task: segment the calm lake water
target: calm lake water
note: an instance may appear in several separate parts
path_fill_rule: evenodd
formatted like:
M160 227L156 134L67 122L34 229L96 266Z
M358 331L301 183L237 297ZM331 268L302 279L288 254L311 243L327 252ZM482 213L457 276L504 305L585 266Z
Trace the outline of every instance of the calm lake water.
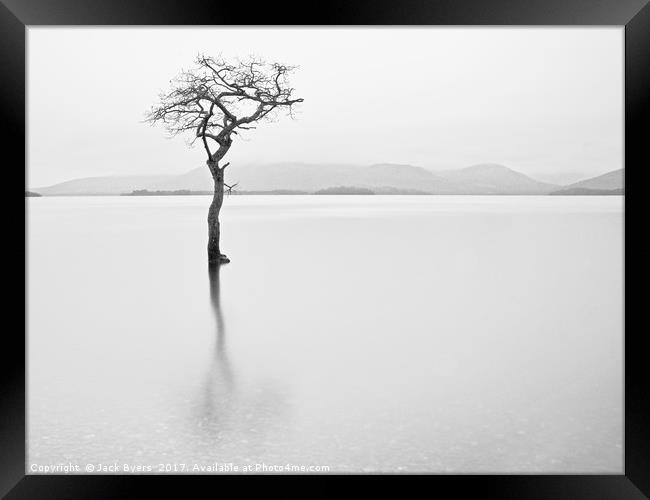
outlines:
M486 472L623 472L623 197L228 196L222 214L222 248L233 261L210 275L206 261L206 218L210 197L188 197L81 197L28 199L28 467L61 463L107 465L152 467L153 472L219 464L329 466L331 471Z

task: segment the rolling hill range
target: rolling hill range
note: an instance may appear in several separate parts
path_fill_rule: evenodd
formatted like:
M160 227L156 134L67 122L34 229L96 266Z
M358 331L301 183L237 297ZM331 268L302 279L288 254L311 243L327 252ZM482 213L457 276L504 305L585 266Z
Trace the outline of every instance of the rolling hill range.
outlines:
M274 164L230 166L226 172L226 183L238 183L237 189L247 191L296 190L311 192L341 186L370 189L376 192L405 192L439 194L546 194L558 190L561 186L540 182L502 165L492 164L480 164L457 170L431 171L417 166L396 164L378 164L367 166L333 164L278 163ZM212 189L213 182L207 168L202 166L176 176L109 176L78 179L31 190L44 195L121 194L136 190L163 191L187 190L194 191L208 191Z
M112 176L92 177L75 179L50 186L30 190L45 196L56 195L85 195L108 194L118 194L131 191L142 188L144 186L152 186L176 178L176 176L172 176L155 175L153 176Z
M541 182L502 165L496 164L480 164L460 169L437 172L442 176L460 186L465 193L472 194L546 194L558 188L557 185Z
M566 188L575 188L598 189L604 190L623 189L625 180L624 169L621 169L612 171L602 175L588 179L566 186Z
M606 194L617 195L624 194L625 174L623 169L619 169L611 172L571 184L566 186L550 194L558 195L608 195Z

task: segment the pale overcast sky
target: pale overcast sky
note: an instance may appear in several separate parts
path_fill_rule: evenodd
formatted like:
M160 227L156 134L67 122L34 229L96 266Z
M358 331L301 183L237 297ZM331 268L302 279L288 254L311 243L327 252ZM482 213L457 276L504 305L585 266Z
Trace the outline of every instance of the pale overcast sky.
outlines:
M430 168L456 168L484 162L500 163L541 179L562 183L623 167L623 28L229 28L28 28L28 186L39 187L74 178L104 175L180 174L205 163L204 152L198 145L189 150L183 138L168 139L164 130L141 122L147 110L180 69L189 67L198 52L235 58L254 54L267 59L301 66L291 81L304 100L296 120L284 119L261 127L235 142L227 157L234 168L237 164L294 161L314 163L372 164L381 162L404 163Z

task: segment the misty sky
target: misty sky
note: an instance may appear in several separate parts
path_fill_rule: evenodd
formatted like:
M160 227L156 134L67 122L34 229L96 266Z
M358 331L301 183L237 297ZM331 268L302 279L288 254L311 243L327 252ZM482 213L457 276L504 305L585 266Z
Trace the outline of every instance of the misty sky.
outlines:
M189 68L198 52L235 58L254 54L267 59L301 66L291 81L304 100L295 120L285 119L261 127L236 140L227 157L231 165L288 161L369 165L382 162L405 163L430 168L456 168L484 162L500 163L543 180L565 183L623 167L623 28L263 28L28 28L28 186L39 187L74 178L107 175L180 174L205 163L205 152L198 144L190 150L184 138L169 139L163 129L142 122L145 113L181 68Z

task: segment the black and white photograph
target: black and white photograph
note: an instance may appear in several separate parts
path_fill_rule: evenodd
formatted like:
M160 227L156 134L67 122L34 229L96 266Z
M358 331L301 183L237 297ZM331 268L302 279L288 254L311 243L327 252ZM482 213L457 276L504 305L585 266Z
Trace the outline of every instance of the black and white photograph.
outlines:
M26 166L26 474L521 474L624 474L624 416L625 32L623 26L256 26L30 26L25 32Z

